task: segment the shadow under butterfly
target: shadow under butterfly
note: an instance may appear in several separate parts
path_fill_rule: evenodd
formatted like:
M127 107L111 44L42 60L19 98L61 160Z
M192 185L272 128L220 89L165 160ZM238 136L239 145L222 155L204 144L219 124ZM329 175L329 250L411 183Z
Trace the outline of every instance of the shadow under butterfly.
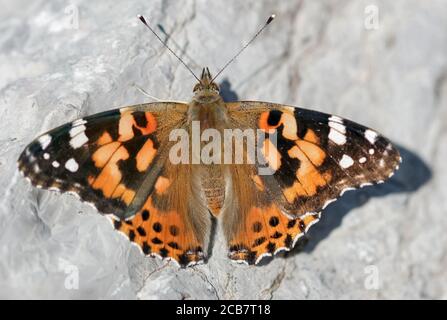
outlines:
M239 100L237 93L234 90L230 82L227 78L224 78L219 84L220 90L220 94L225 102L234 102Z

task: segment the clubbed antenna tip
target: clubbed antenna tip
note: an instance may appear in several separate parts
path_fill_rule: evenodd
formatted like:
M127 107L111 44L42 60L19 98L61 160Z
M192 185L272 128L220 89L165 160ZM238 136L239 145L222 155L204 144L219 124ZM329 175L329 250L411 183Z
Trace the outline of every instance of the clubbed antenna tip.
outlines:
M181 62L190 72L200 83L200 80L186 63L172 50L148 24L145 19L142 15L137 15L137 18L149 29L164 46Z
M235 56L226 63L214 77L212 80L213 81L240 55L258 36L260 34L261 34L264 29L273 21L276 16L275 14L271 14L265 24L260 28L257 32L242 48Z
M145 18L141 15L137 15L137 18L142 21L146 26L147 24Z

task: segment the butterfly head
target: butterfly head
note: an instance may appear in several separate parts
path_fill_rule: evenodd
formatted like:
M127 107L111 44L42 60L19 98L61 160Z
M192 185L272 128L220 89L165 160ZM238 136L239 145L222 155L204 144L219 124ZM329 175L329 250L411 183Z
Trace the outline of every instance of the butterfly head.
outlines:
M214 82L212 77L208 68L206 67L207 68L203 68L202 73L200 80L194 87L193 92L194 92L196 97L204 97L215 96L219 94L219 86Z

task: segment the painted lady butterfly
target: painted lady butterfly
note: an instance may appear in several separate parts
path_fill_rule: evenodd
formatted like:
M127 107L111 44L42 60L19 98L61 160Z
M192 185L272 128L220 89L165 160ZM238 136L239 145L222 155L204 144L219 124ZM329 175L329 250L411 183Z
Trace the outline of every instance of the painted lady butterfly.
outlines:
M320 217L320 211L348 190L382 182L393 174L401 160L399 153L388 140L373 130L336 116L295 107L263 102L246 101L225 103L220 95L218 87L205 67L190 103L160 102L137 105L92 115L63 125L40 136L25 148L18 161L20 171L37 187L76 194L83 201L93 204L100 212L111 215L115 227L140 247L145 254L175 260L182 266L188 266L205 260L213 215L220 222L228 243L230 259L251 264L257 263L265 256L292 249L296 242ZM213 129L221 134L227 129L257 129L265 132L267 137L262 143L262 154L273 174L267 175L257 174L261 163L245 164L212 164L171 163L169 155L175 143L169 136L174 129L183 129L190 133L193 121L199 121L202 130ZM275 145L270 139L273 133L277 134Z

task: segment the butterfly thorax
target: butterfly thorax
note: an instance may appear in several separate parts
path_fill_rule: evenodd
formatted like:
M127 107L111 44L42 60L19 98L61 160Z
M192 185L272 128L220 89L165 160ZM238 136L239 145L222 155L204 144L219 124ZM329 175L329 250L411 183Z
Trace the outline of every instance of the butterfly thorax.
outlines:
M222 97L219 92L219 86L214 82L208 69L204 67L200 81L193 88L194 95L189 106L189 119L192 121L199 121L202 130L212 128L219 130L221 130L227 127L228 112Z

